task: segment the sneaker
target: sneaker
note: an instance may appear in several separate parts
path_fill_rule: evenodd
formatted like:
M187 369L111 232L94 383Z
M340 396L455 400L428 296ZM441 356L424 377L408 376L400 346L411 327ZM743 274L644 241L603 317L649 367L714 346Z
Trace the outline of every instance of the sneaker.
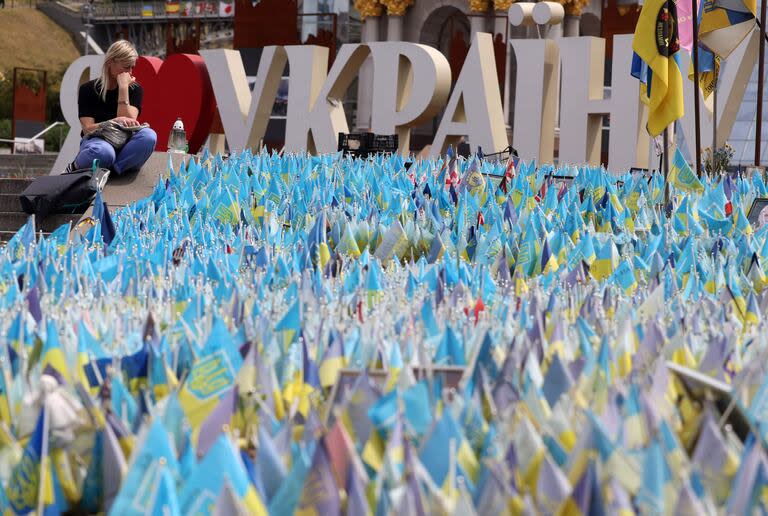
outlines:
M68 164L65 168L63 174L70 174L74 172L77 168L74 160Z

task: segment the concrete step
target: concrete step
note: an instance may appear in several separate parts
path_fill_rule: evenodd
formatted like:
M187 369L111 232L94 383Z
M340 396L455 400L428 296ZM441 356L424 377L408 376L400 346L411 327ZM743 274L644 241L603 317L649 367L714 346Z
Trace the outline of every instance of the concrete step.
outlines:
M80 218L82 214L51 214L41 221L36 221L36 231L51 232L58 228L59 226L68 222L76 223ZM10 212L0 212L0 231L10 232L14 233L26 223L28 215L24 213Z
M50 167L55 163L57 156L54 152L47 154L6 154L0 155L0 167L17 167L24 168L29 167L33 168Z
M0 178L0 194L20 194L28 185L32 183L33 179L31 178Z
M29 155L19 154L6 154L0 156L0 178L7 177L35 177L49 174L55 162L57 155L55 154Z
M0 179L9 178L13 179L26 178L34 178L49 175L50 169L46 168L32 169L24 169L24 170L4 168L0 167Z
M48 152L41 154L13 154L9 153L0 155L0 163L4 162L15 163L26 163L49 164L53 164L57 158L58 154L54 152Z
M0 212L14 212L23 213L23 209L19 200L19 194L0 194Z

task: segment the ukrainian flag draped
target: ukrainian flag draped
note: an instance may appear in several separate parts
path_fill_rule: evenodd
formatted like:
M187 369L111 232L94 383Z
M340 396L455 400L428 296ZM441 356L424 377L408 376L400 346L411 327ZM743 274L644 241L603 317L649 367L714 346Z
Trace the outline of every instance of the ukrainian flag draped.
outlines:
M701 47L699 49L699 84L705 101L715 91L720 70L720 60L719 56ZM694 81L694 74L693 61L691 61L688 72L688 79Z
M699 30L699 38L701 43L722 58L727 58L739 45L742 41L752 30L756 21L756 0L705 0L702 7L701 22Z
M647 130L652 137L658 135L670 124L684 115L683 98L682 75L680 68L679 57L680 47L677 26L677 16L674 2L666 0L651 0L643 5L634 36L633 47L636 56L633 60L632 75L641 80L641 98L649 107Z

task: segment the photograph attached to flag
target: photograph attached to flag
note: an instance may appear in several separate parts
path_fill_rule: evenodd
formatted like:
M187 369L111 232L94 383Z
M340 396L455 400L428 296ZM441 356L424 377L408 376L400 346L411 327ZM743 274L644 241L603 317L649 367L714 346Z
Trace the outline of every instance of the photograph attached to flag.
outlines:
M644 4L636 27L633 42L633 49L638 58L645 64L633 63L632 74L641 81L641 98L646 97L649 109L647 129L651 136L657 136L671 123L684 115L682 76L679 60L680 47L675 3L667 0L652 0Z
M718 56L725 59L737 48L742 41L752 30L756 22L756 10L757 4L756 0L704 0L700 17L699 38L700 42Z

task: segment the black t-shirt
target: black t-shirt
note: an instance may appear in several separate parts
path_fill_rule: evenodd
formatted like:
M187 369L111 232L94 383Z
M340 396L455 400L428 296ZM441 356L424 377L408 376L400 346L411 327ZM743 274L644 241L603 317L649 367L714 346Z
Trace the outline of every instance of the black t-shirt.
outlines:
M79 89L78 100L78 117L92 117L98 123L113 119L117 116L119 88L115 88L106 92L106 100L102 101L95 87L95 79L81 85ZM137 108L140 114L143 97L143 89L138 83L134 83L129 89L129 99L130 105Z

